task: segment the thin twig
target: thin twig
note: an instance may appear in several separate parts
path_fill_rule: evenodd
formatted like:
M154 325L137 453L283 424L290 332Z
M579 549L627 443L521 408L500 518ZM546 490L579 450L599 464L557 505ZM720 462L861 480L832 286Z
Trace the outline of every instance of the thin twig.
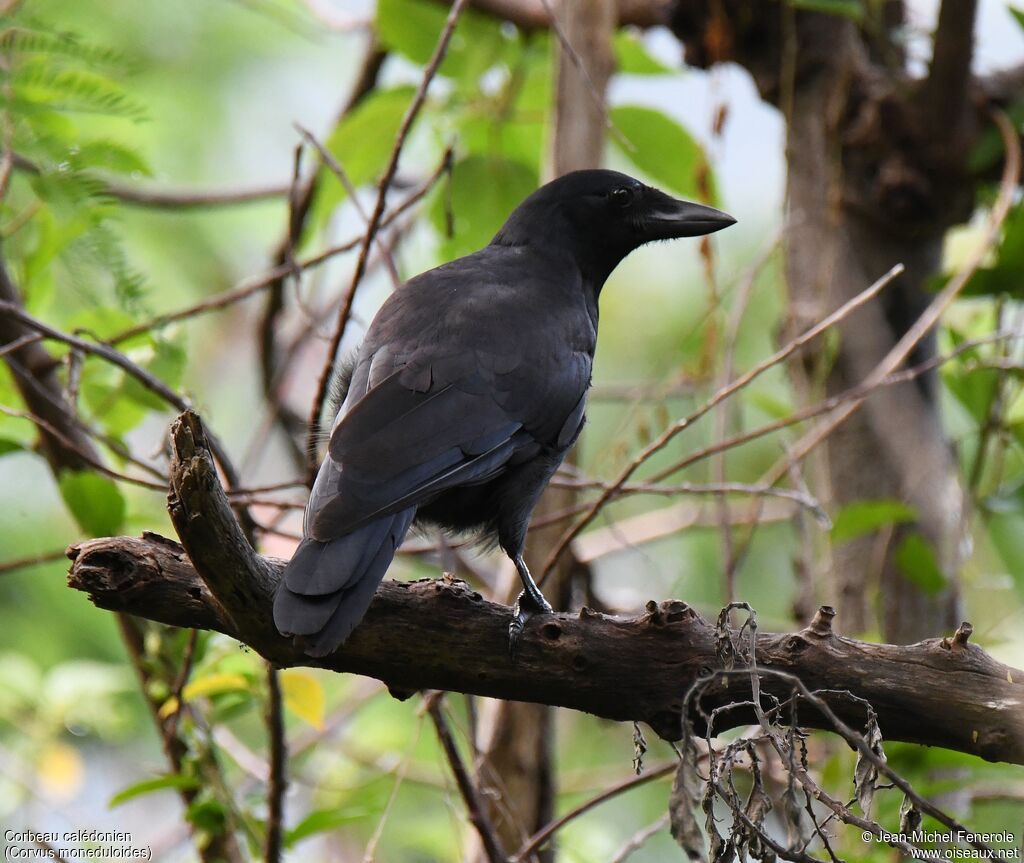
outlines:
M129 205L158 209L175 210L239 205L270 200L285 199L288 193L288 184L278 184L247 189L226 189L222 190L138 188L107 180L104 184L102 193Z
M284 825L284 801L287 788L287 744L283 716L283 702L278 670L268 661L266 668L268 690L265 721L267 728L270 758L267 794L267 817L264 850L264 863L278 863L281 857Z
M169 701L173 704L173 709L164 722L162 731L165 747L170 746L176 737L179 720L184 707L183 695L184 689L192 672L199 631L193 628L189 633L183 654L179 671L171 690Z
M506 857L501 847L494 827L490 820L478 790L471 780L467 769L459 753L441 705L444 693L432 692L425 696L425 707L435 726L441 744L451 768L471 821L479 834L484 849L490 863L506 863Z
M28 333L0 347L0 358L8 354L16 352L27 345L40 341L43 337L38 333Z
M735 374L735 356L740 328L749 305L757 278L773 257L781 242L781 231L772 240L766 249L749 268L739 287L727 324L724 342L724 354L720 379L716 385L720 389L728 384ZM720 520L719 532L721 537L724 578L724 600L727 604L735 599L735 579L737 568L733 545L733 532L728 521L729 509L726 495L718 495L718 509ZM723 440L727 434L730 416L729 405L724 402L715 407L713 440ZM712 466L716 482L724 483L728 477L727 462L727 450L722 450L714 460ZM708 282L714 286L713 271L708 267Z
M851 747L857 750L860 756L870 762L880 774L884 775L923 812L948 828L974 848L986 855L986 859L993 859L993 850L985 843L972 838L975 833L940 809L916 791L911 784L893 769L886 760L878 755L861 734L850 727L835 713L826 701L813 693L797 676L781 670L760 667L755 674L763 674L785 680L800 692L801 696L826 718L838 734L844 738Z
M374 863L376 856L376 851L383 834L388 818L394 806L403 783L406 779L407 775L422 729L422 713L417 718L415 733L403 758L397 767L389 771L395 773L395 779L387 801L363 854L363 863ZM427 783L429 787L437 787L437 783ZM346 752L346 756L352 758L352 753ZM371 765L378 769L380 765Z
M15 418L25 419L58 441L66 448L75 453L90 467L97 472L115 480L139 486L146 489L165 493L168 487L166 482L156 483L144 479L123 474L108 467L98 458L89 451L80 446L60 429L47 420L33 413L0 405L0 414Z
M125 204L151 208L173 210L222 206L231 206L287 197L289 184L275 184L245 189L163 189L155 187L147 188L126 185L115 180L103 180L99 194L113 198ZM12 159L13 166L23 172L35 175L43 174L43 167L20 154L13 154Z
M24 311L18 304L0 300L0 312L12 316L24 325L38 332L49 339L65 343L83 352L97 356L120 368L149 390L179 411L190 410L189 402L148 371L133 362L126 356L107 344L90 341L54 328ZM230 486L235 487L238 483L237 475L223 446L208 428L207 433L211 448Z
M292 266L286 263L274 267L262 274L244 279L233 288L189 307L158 316L122 331L109 339L108 344L116 345L137 336L176 322L221 309L248 298L261 291L272 287L274 283L292 273ZM450 161L449 150L435 172L381 220L381 227L388 227L404 213L424 197L448 168ZM295 266L302 270L315 268L336 256L354 250L363 238L357 237L297 262Z
M381 224L388 190L397 170L398 162L406 140L426 98L427 91L447 51L448 46L462 12L468 4L468 0L454 0L442 32L411 103L402 120L387 165L379 183L376 202L367 226L349 288L338 314L334 331L329 343L327 356L320 378L309 416L306 448L309 478L314 477L318 467L317 459L316 434L335 366L338 350L352 310L356 292L367 266L370 246Z
M677 765L673 762L653 769L639 776L632 776L582 803L560 817L546 825L526 840L517 852L510 858L509 863L520 863L540 847L555 833L571 821L611 798L640 786L669 775L675 771Z
M812 512L817 520L827 529L830 525L828 517L820 503L806 491L770 486L725 481L704 484L682 483L671 485L661 485L654 483L630 483L619 487L617 494L622 497L637 495L677 496L682 495L703 495L726 496L730 494L776 497L792 501ZM600 481L592 480L575 480L555 477L549 484L555 487L576 489L581 491L588 490L605 490L609 484Z
M266 301L258 326L259 368L261 389L268 404L272 407L268 420L283 432L289 455L297 468L302 469L307 465L301 442L306 429L302 419L282 398L280 383L287 369L278 360L276 345L279 319L284 310L286 279L293 269L269 283ZM292 265L294 261L294 250L303 237L324 173L317 170L302 187L290 195L287 228L273 255L273 265ZM357 108L373 90L387 54L377 44L375 36L371 31L359 71L337 121L341 122Z
M564 533L543 567L539 583L543 582L572 541L583 529L591 523L606 503L611 500L639 467L653 455L662 449L681 432L688 428L722 401L749 384L763 373L784 360L805 345L839 322L875 296L903 272L904 267L900 264L895 266L868 288L744 374L719 391L695 412L672 425L637 455L591 506L580 520Z
M662 832L668 827L670 820L670 813L666 812L655 821L635 833L616 853L609 863L622 863L636 851L640 849L652 837Z
M907 331L876 366L864 381L865 396L851 401L840 408L836 413L809 431L796 442L788 454L765 473L762 481L772 485L788 473L790 463L803 458L862 406L868 394L907 359L917 345L938 322L944 313L957 298L998 240L1002 226L1012 206L1021 176L1021 146L1013 123L1003 111L992 107L991 113L1003 139L1006 155L1003 174L997 199L991 211L981 239L959 272L935 298Z
M369 226L369 216L358 197L358 192L341 163L332 154L309 130L299 124L294 124L302 137L316 149L322 161L338 179L345 189L350 201L365 225ZM390 251L377 233L374 237L373 241L377 248L394 287L397 288L401 282L395 263Z
M60 549L35 555L31 555L23 557L0 562L0 575L7 574L21 569L66 559L66 548Z

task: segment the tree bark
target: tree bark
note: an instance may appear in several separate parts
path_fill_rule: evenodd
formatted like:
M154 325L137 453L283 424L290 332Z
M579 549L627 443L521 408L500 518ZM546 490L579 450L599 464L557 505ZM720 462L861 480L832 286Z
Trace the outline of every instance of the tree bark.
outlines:
M558 614L533 619L528 626L516 661L507 656L508 607L486 601L460 581L384 582L363 622L342 649L320 660L308 657L274 630L271 613L273 590L285 563L245 551L244 541L207 452L198 418L187 412L172 427L175 523L185 547L159 537L95 539L71 548L70 586L87 592L98 606L175 625L214 629L246 642L258 653L278 666L308 665L376 677L400 697L420 689L438 689L573 708L614 720L647 722L661 737L678 739L684 714L698 728L712 709L734 705L716 716L715 731L750 723L750 671L732 667L736 657L721 649L727 635L679 601L652 603L639 618L616 619L583 609L578 615ZM843 694L848 691L872 704L886 738L946 747L992 759L1024 764L1024 672L997 662L967 640L969 626L962 626L953 639L933 639L907 646L865 643L833 634L824 613L808 628L792 634L759 633L755 641L758 666L788 671L816 690L847 724L863 725L863 708ZM785 683L768 675L761 688L784 700L792 695ZM800 725L828 728L828 721L801 707ZM697 682L702 686L700 697L688 703L687 696Z
M888 3L885 26L860 28L841 16L799 11L785 4L751 4L726 0L720 4L676 3L672 27L686 46L688 61L701 67L732 59L749 69L764 99L779 107L787 119L787 274L794 331L853 296L896 263L904 263L906 273L879 299L846 320L839 329L839 346L804 354L793 370L799 392L822 382L827 393L840 392L869 372L909 328L929 301L926 283L940 272L942 240L949 227L968 218L973 208L974 179L967 172L967 158L977 134L970 70L974 0L943 2L928 79L909 80L890 23L901 14L902 4ZM917 522L857 539L834 549L835 596L847 630L864 631L876 621L887 640L909 643L955 623L961 613L957 576L962 561L963 501L955 459L941 429L933 377L873 394L862 410L830 437L820 497L837 509L853 502L897 498L912 505ZM922 588L901 569L897 551L911 533L919 533L933 549L946 583L939 591ZM914 364L933 356L933 339L926 339L909 358ZM870 607L877 586L880 609Z
M616 721L643 721L668 740L681 737L683 701L693 685L716 672L724 674L705 689L699 705L704 714L726 705L737 705L716 717L716 732L756 721L743 702L751 697L748 671L738 668L726 674L716 628L681 601L649 602L646 613L632 618L614 618L584 609L575 615L561 613L530 622L517 661L509 660L507 646L508 607L487 601L460 580L384 581L366 617L343 648L324 659L309 658L265 624L271 619L272 585L215 596L178 543L150 534L141 538L117 537L92 540L71 547L70 586L86 592L97 606L173 625L215 630L238 639L278 666L313 666L375 677L400 698L422 689L438 689L571 708ZM963 638L934 638L911 645L874 644L842 637L819 625L792 633L759 633L755 644L758 666L791 672L822 697L849 725L863 726L864 713L844 692L866 699L877 712L885 738L955 749L991 760L1024 764L1024 671L1003 665ZM218 579L221 587L251 577L243 562L237 562ZM791 694L786 684L765 677L761 689L785 700ZM801 708L800 725L828 729L828 722ZM279 576L285 562L265 558L268 570ZM701 730L701 715L693 704L688 718ZM192 544L200 561L214 549Z

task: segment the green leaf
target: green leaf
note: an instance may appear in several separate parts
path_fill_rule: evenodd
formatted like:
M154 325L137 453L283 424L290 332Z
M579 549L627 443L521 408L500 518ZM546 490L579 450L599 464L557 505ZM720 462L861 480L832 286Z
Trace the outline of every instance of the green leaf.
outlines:
M782 419L791 415L793 411L792 403L786 399L772 392L765 390L752 390L748 390L747 403L774 419Z
M917 518L915 509L897 500L882 500L856 501L845 506L838 512L834 520L831 535L832 541L837 544L845 543L889 525L912 522Z
M0 104L7 103L15 108L21 108L30 112L41 107L61 112L87 113L141 119L146 113L142 104L128 96L122 88L108 78L83 69L56 69L49 63L42 61L31 61L18 65L12 76L14 97L0 97Z
M902 573L924 591L936 594L946 586L946 578L939 566L933 547L920 534L914 533L906 538L896 550L894 558Z
M504 158L473 155L458 162L453 166L450 182L450 201L453 218L453 234L442 241L441 254L446 259L459 257L482 248L489 242L515 207L537 187L538 179L535 169L520 162ZM442 187L434 197L430 209L430 217L439 234L446 236L446 189Z
M970 172L977 175L994 170L1004 157L1005 149L1002 135L993 124L986 124L985 128L981 130L979 138L969 158L968 167ZM1015 128L1020 128L1024 120L1024 103L1018 101L1005 109L1008 116ZM1018 16L1023 14L1020 10L1016 10Z
M0 437L14 447L24 450L31 450L37 439L37 429L30 419L0 413ZM13 382L10 371L4 364L0 362L0 404L15 407L22 405L22 400Z
M198 788L200 783L196 777L179 774L167 774L161 776L136 783L122 790L109 799L108 808L113 809L135 798L158 791L168 789L179 790L192 790Z
M348 823L365 818L368 813L366 809L360 808L340 809L333 807L312 812L308 815L286 834L285 845L289 847L316 834L334 830Z
M1024 10L1012 6L1008 6L1008 10L1015 19L1020 27L1024 30Z
M494 98L469 98L455 116L459 143L465 155L482 155L518 161L539 173L550 115L549 102L552 85L552 68L550 44L548 34L537 34L520 47L518 54L508 65L515 70Z
M140 423L150 411L137 402L124 397L125 376L123 372L90 357L85 361L81 389L82 400L96 419L100 422L107 433L117 438L121 437Z
M129 65L123 53L114 49L83 42L77 34L66 32L58 32L50 25L45 25L48 29L33 29L22 24L5 30L0 37L0 47L6 55L14 55L20 60L23 55L43 55L56 64L74 62L97 68L106 68L110 71L122 71Z
M862 0L789 0L789 4L794 8L803 10L843 16L859 22L865 18L865 9Z
M214 797L211 789L203 788L200 793L189 806L186 812L185 819L198 830L213 835L219 835L224 832L227 821L227 815L224 805Z
M486 71L504 60L513 37L504 35L500 21L467 9L461 16L449 44L445 57L438 70L439 74L455 79L460 89L476 91L478 78ZM429 61L440 38L449 12L443 5L417 0L377 0L377 32L383 45L421 66Z
M640 75L658 75L671 74L675 71L650 55L639 36L627 30L618 30L614 38L614 49L618 71L625 74Z
M387 165L393 143L415 91L410 85L391 89L375 91L340 121L326 141L325 146L342 167L354 186L359 187L377 178ZM322 228L336 208L347 196L345 188L334 174L326 166L323 170L323 180L314 206L314 222L318 229Z
M165 339L155 338L145 357L137 357L132 352L132 358L140 365L172 389L176 389L182 380L187 362L187 356L183 347ZM125 396L138 404L153 410L165 410L168 406L167 401L147 388L134 377L125 376L123 391Z
M63 473L58 481L61 495L76 521L83 531L94 537L117 535L121 530L125 519L126 505L123 497L113 480L105 476L87 471Z
M989 536L1007 571L1013 579L1019 593L1024 597L1024 515L1024 506L1016 512L1002 511L991 514L986 520ZM1017 495L1019 501L1022 495Z
M0 437L0 456L1 456L14 452L24 451L26 448L25 444L19 441L7 438Z
M983 424L987 419L992 402L999 386L1000 372L994 369L970 369L959 363L953 363L943 370L941 377L947 388L969 413L976 423Z
M626 158L658 184L684 197L693 198L706 198L705 189L711 190L710 199L715 197L708 167L703 150L684 128L660 111L642 106L622 106L611 109L610 117L615 127L627 141L622 141L618 135L612 135L612 140Z
M425 65L432 55L447 18L447 12L442 6L413 0L377 0L377 34L385 47L404 56L418 65Z
M972 296L1005 294L1014 298L1024 297L1024 204L1018 203L1009 213L1004 224L1000 243L996 250L996 261L994 266L979 269L965 286L964 293Z
M99 340L105 340L110 338L135 324L135 319L125 311L112 306L88 308L75 314L68 323L68 328L75 332L80 332ZM140 341L149 340L146 335Z

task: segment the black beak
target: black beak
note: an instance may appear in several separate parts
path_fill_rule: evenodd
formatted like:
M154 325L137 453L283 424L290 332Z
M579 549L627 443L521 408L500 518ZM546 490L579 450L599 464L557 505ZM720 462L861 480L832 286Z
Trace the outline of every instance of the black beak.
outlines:
M664 239L699 236L713 233L736 223L736 219L726 213L711 207L687 201L679 200L653 189L647 195L647 211L643 219L645 230L658 239Z

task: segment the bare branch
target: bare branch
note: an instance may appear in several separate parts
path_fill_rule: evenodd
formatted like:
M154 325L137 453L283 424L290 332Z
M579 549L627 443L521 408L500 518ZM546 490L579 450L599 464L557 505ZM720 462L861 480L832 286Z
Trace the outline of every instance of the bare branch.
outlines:
M188 401L155 376L106 343L93 342L59 330L28 314L18 303L0 300L0 313L16 320L25 327L35 331L49 339L62 342L84 353L95 355L118 367L178 411L186 411L190 409ZM233 486L238 485L238 477L225 448L215 436L208 434L210 446L229 484Z
M283 704L281 687L277 669L269 662L266 667L268 690L266 712L266 724L269 740L268 746L270 757L268 784L268 809L264 847L264 863L277 863L281 859L284 825L284 800L287 787L287 747L283 717Z
M773 484L786 475L790 465L806 455L863 405L867 394L896 370L907 358L959 295L998 240L1000 231L1013 203L1021 177L1022 161L1020 142L1012 122L1001 109L993 108L992 115L1001 133L1007 154L998 197L990 213L981 239L963 266L865 379L865 397L848 402L797 441L788 453L761 478L764 483Z
M315 474L318 466L317 461L316 435L336 361L339 347L351 313L357 289L366 269L370 247L381 224L388 190L397 170L399 159L410 131L426 99L427 91L445 55L456 26L468 0L455 0L452 6L441 34L418 87L399 127L387 165L379 182L376 202L367 226L349 288L338 314L309 418L306 450L310 480Z
M549 840L551 836L571 821L610 799L639 786L672 774L676 768L676 763L670 763L637 776L631 776L578 805L544 827L524 842L521 848L510 858L509 863L520 863Z
M680 420L668 428L655 440L642 450L606 489L587 511L560 539L544 566L538 583L543 583L545 577L578 534L593 521L602 508L618 491L644 462L667 445L673 439L724 400L753 381L767 370L780 363L874 297L904 271L902 265L896 265L873 284L829 315L784 346L772 355L721 389L692 414Z
M277 666L310 665L367 675L384 681L393 692L438 689L569 707L613 719L643 721L667 739L682 734L683 692L712 669L722 668L715 631L683 602L650 603L646 614L633 619L612 619L590 611L544 616L528 627L517 662L507 656L508 607L486 601L459 581L384 582L362 624L342 649L323 659L311 659L276 632L269 609L284 563L255 555L240 532L203 446L198 418L185 414L173 427L172 517L195 567L177 544L160 538L94 540L72 548L71 586L87 591L97 605L172 624L215 629L243 640ZM948 747L994 759L1024 764L1024 672L999 664L972 643L951 651L938 638L905 647L860 642L808 629L788 635L760 634L756 645L762 666L793 672L811 689L849 690L875 705L885 737ZM751 709L735 705L746 675L729 676L705 690L698 706L701 713L720 705L734 705L718 719L724 728L749 723ZM848 697L824 698L838 717L855 724L862 712ZM806 711L800 722L813 727L832 727L820 713ZM766 680L763 689L785 695L788 685Z
M482 800L459 753L441 705L444 693L440 692L433 692L426 695L426 709L433 722L443 749L448 760L471 821L477 830L490 863L505 863L507 857L499 844L494 827L489 818Z
M177 189L131 186L115 180L104 180L100 192L125 204L156 209L175 210L237 205L285 198L289 191L289 184L276 184L258 187L215 190L205 189ZM12 166L23 172L36 175L41 173L41 167L26 157L16 153L11 156Z

